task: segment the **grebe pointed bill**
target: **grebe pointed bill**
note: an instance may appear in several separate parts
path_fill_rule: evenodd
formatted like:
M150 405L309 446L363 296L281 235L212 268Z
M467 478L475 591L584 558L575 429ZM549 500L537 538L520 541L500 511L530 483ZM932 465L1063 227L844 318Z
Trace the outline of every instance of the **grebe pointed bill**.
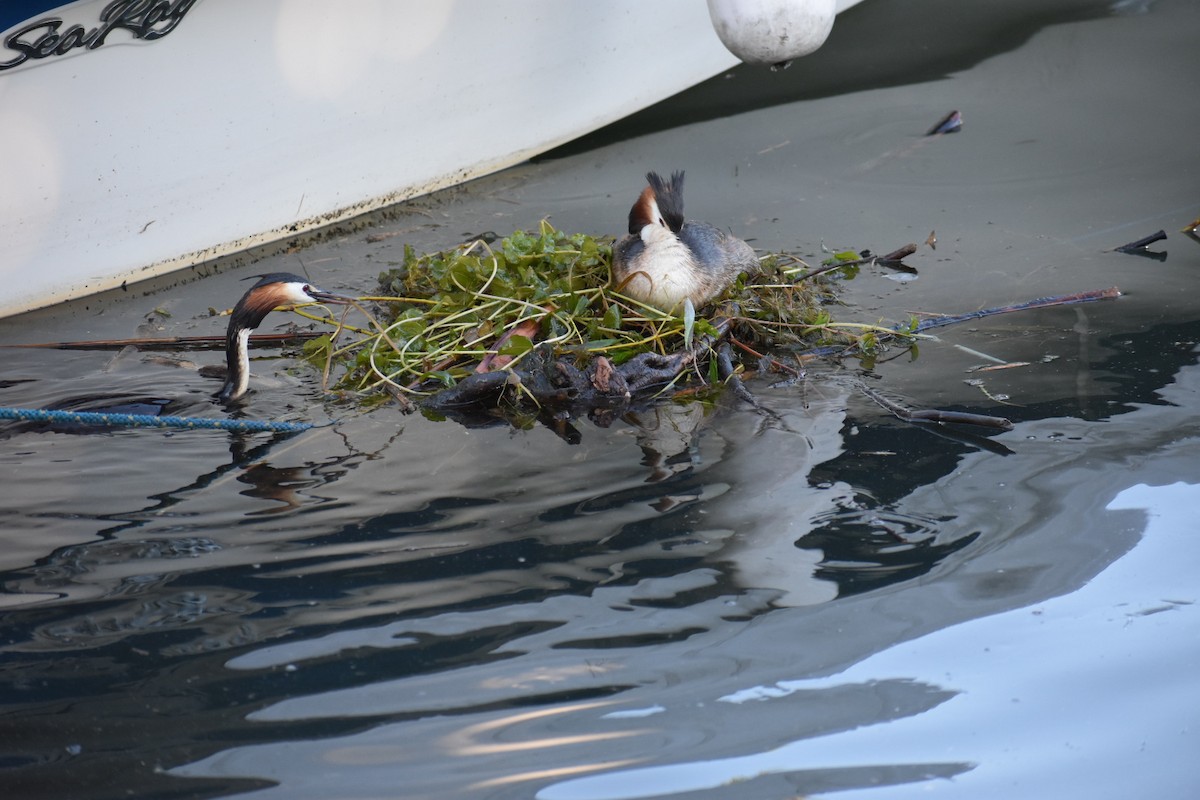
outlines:
M613 246L613 283L629 297L668 312L676 312L690 302L694 308L700 308L721 294L740 273L756 269L758 262L753 250L746 242L704 222L685 220L683 213L683 171L676 171L667 181L654 171L646 175L648 183L630 209L627 233Z
M348 304L352 299L315 288L306 278L290 273L272 273L255 277L260 278L240 299L232 310L226 336L226 356L228 371L225 383L216 396L221 403L231 403L239 400L247 393L249 378L248 340L251 333L273 309L283 306L320 302L334 304Z

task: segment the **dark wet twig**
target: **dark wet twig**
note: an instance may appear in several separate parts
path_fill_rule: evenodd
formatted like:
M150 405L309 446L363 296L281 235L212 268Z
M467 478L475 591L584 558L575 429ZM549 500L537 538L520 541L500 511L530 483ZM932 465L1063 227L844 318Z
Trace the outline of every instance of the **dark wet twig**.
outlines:
M0 344L0 348L26 348L96 350L107 349L118 349L128 346L132 346L142 349L225 349L227 342L226 334L214 335L175 337L143 337L116 339L8 344ZM275 344L307 340L317 338L326 334L315 331L295 331L285 333L252 335L249 339L250 346Z
M993 440L981 435L962 429L957 429L944 426L924 425L916 426L926 433L934 436L981 449L1003 456L1011 455L1015 452L998 441Z
M905 258L915 253L917 249L917 245L912 242L879 258L878 262L886 265L900 262Z
M736 338L731 336L728 341L734 346L751 356L761 361L767 361L772 368L789 374L794 378L804 377L804 370L795 368L781 362L758 351Z
M863 384L859 383L858 388L869 398L901 420L909 422L926 423L950 423L980 426L1004 431L1013 430L1013 423L1008 419L964 412L945 411L933 409L912 410L905 407Z
M958 132L962 130L963 124L963 119L961 114L957 109L949 113L927 132L925 136L932 136Z
M899 333L919 333L935 328L1006 313L1119 298L1120 292L1116 286L1105 289L1039 298L1019 304L990 308L962 314L933 317L921 321L911 331L904 326L898 326L894 329Z
M917 244L910 243L881 257L877 258L876 262L881 266L909 273L916 274L917 270L909 265L903 263L903 259L911 255L917 251Z
M1168 255L1166 251L1153 251L1149 249L1149 245L1166 239L1167 235L1164 230L1160 230L1155 233L1133 242L1114 248L1114 251L1146 258L1165 263Z
M902 263L903 258L913 254L919 248L914 244L910 243L883 256L879 256L864 250L861 258L848 260L826 265L800 276L796 282L808 280L822 274L843 268L849 268L873 264L915 273L915 269Z
M1149 245L1167 238L1165 231L1161 229L1155 233L1130 243L1114 248L1115 252L1134 253L1144 252Z
M412 400L399 389L389 384L385 384L384 388L397 404L400 410L404 414L409 414L416 410L417 406Z
M869 259L860 259L856 260L825 265L803 275L796 279L798 283L841 268L857 266L871 260Z
M1005 418L982 415L966 412L959 412L932 409L928 410L916 410L909 412L907 416L902 418L915 422L932 422L966 424L992 428L1007 431L1013 428L1012 422Z
M754 396L746 387L738 374L733 364L730 346L728 342L722 342L716 351L715 356L720 379L730 385L736 397L760 411L766 411Z

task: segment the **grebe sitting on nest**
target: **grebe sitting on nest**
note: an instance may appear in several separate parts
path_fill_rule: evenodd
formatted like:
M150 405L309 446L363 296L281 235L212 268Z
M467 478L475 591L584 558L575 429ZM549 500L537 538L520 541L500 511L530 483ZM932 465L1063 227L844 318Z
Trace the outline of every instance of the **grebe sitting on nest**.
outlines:
M695 310L716 297L742 272L757 268L758 262L753 250L747 243L707 223L684 220L682 191L684 172L674 172L668 184L655 171L646 175L649 185L642 192L629 213L628 234L620 239L613 248L613 279L619 291L634 299L672 313L689 302Z
M349 302L348 298L322 291L311 285L305 278L289 273L274 273L264 275L244 294L232 311L227 331L226 348L228 372L225 384L215 397L224 403L234 402L243 397L248 390L249 370L248 341L251 332L259 326L268 313L280 306L318 302L345 304Z

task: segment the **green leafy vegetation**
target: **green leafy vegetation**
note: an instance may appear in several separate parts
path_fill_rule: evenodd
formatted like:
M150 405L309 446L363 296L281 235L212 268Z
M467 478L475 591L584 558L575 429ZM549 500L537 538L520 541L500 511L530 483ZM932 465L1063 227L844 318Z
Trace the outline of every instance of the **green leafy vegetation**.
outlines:
M359 300L371 323L350 344L340 344L341 330L307 343L308 356L326 368L339 367L342 375L335 388L363 395L385 387L407 393L428 393L450 386L478 369L515 369L536 350L547 348L554 357L571 359L580 368L601 355L617 366L644 352L672 353L685 347L684 320L614 292L610 281L611 242L586 235L564 233L543 220L536 232L518 231L494 244L475 241L441 252L419 254L407 246L403 264L379 275L378 294ZM709 311L709 318L730 317L738 339L762 349L801 348L832 344L873 349L883 328L835 324L824 305L830 298L828 284L808 279L809 265L791 255L767 255L754 275L743 275ZM710 321L698 315L691 335L702 336L716 333Z

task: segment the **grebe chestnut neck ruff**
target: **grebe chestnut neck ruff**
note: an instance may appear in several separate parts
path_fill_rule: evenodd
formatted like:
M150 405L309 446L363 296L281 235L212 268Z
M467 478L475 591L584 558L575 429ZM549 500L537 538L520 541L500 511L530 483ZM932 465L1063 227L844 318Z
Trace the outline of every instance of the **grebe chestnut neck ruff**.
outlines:
M618 290L632 298L670 313L689 303L699 309L721 293L740 273L754 269L758 262L753 250L747 243L707 223L684 220L682 195L684 172L674 172L668 182L653 171L646 175L648 184L629 212L628 233L617 242L613 250L613 277Z
M215 397L223 403L236 402L246 394L248 388L249 372L248 339L252 331L260 325L268 313L280 306L318 302L345 304L349 302L348 298L322 291L311 285L305 278L289 273L273 273L262 276L242 297L233 309L227 330L226 349L228 372L225 384Z

